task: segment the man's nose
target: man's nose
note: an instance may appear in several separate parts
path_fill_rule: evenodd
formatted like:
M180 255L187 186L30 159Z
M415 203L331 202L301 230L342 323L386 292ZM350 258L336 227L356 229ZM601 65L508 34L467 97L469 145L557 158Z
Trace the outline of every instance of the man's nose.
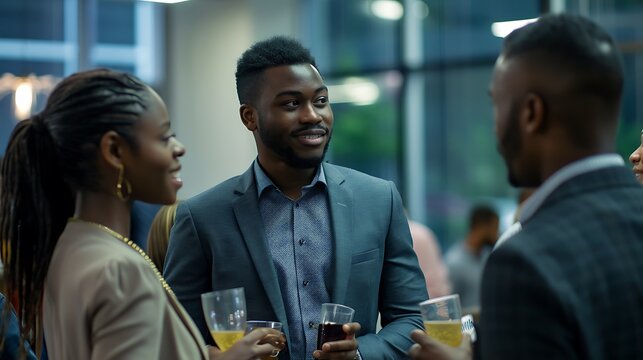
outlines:
M301 113L300 121L304 123L317 123L321 122L323 118L322 116L312 103L311 103L307 105L302 109L302 115Z

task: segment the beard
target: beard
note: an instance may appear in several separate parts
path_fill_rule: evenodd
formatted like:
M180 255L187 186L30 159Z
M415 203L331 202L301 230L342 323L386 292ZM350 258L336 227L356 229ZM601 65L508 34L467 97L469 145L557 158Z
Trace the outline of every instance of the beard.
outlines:
M327 131L328 140L325 145L321 156L317 156L305 158L298 155L287 143L283 142L277 134L273 134L267 127L259 127L258 134L265 146L281 157L286 164L294 168L305 169L316 168L321 164L324 159L328 149L332 135L332 132L326 128L318 125L306 127L306 129L323 129ZM299 129L296 131L300 131L304 129Z
M508 173L508 180L511 185L517 187L521 186L521 182L518 178L515 170L512 166L512 164L517 157L522 147L522 139L519 124L519 110L517 104L512 104L509 113L507 121L507 126L504 132L499 137L498 149L505 162Z

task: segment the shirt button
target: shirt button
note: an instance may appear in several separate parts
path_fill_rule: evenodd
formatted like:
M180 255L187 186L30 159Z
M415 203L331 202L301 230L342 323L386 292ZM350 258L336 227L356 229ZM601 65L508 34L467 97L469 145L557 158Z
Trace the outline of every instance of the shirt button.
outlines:
M307 286L309 282L308 280L304 280L303 282L303 286Z
M297 208L299 207L299 203L297 201L295 204L296 209Z
M314 329L316 328L316 324L312 321L311 322L310 320L308 325L310 329Z
M302 246L305 242L305 240L304 239L300 239L299 241L299 245Z

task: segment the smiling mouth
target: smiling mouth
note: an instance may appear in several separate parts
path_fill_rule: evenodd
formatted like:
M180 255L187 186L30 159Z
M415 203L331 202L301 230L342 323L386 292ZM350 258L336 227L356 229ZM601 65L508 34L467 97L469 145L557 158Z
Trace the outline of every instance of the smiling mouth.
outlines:
M304 146L309 147L316 147L320 146L324 144L325 133L307 133L305 134L298 134L295 138L297 139L298 143Z
M303 126L295 130L291 133L294 136L311 136L316 135L321 136L325 135L329 132L327 128L326 127L319 124Z
M179 167L178 169L171 171L170 174L172 177L172 178L180 180L181 179L180 170L181 170Z
M324 136L323 134L314 134L312 135L299 135L299 137L301 137L305 139L316 139L320 138Z

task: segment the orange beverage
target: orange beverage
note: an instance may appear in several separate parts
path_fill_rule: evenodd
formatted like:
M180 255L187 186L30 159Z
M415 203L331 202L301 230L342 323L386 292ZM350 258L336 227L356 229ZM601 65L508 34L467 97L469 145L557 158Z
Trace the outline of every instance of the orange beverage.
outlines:
M453 321L424 321L425 330L428 335L437 340L445 344L455 347L459 346L461 342L462 338L462 326L460 321L455 320Z
M234 330L232 331L211 331L211 334L214 340L221 351L227 351L230 347L244 336L244 330L238 331Z

